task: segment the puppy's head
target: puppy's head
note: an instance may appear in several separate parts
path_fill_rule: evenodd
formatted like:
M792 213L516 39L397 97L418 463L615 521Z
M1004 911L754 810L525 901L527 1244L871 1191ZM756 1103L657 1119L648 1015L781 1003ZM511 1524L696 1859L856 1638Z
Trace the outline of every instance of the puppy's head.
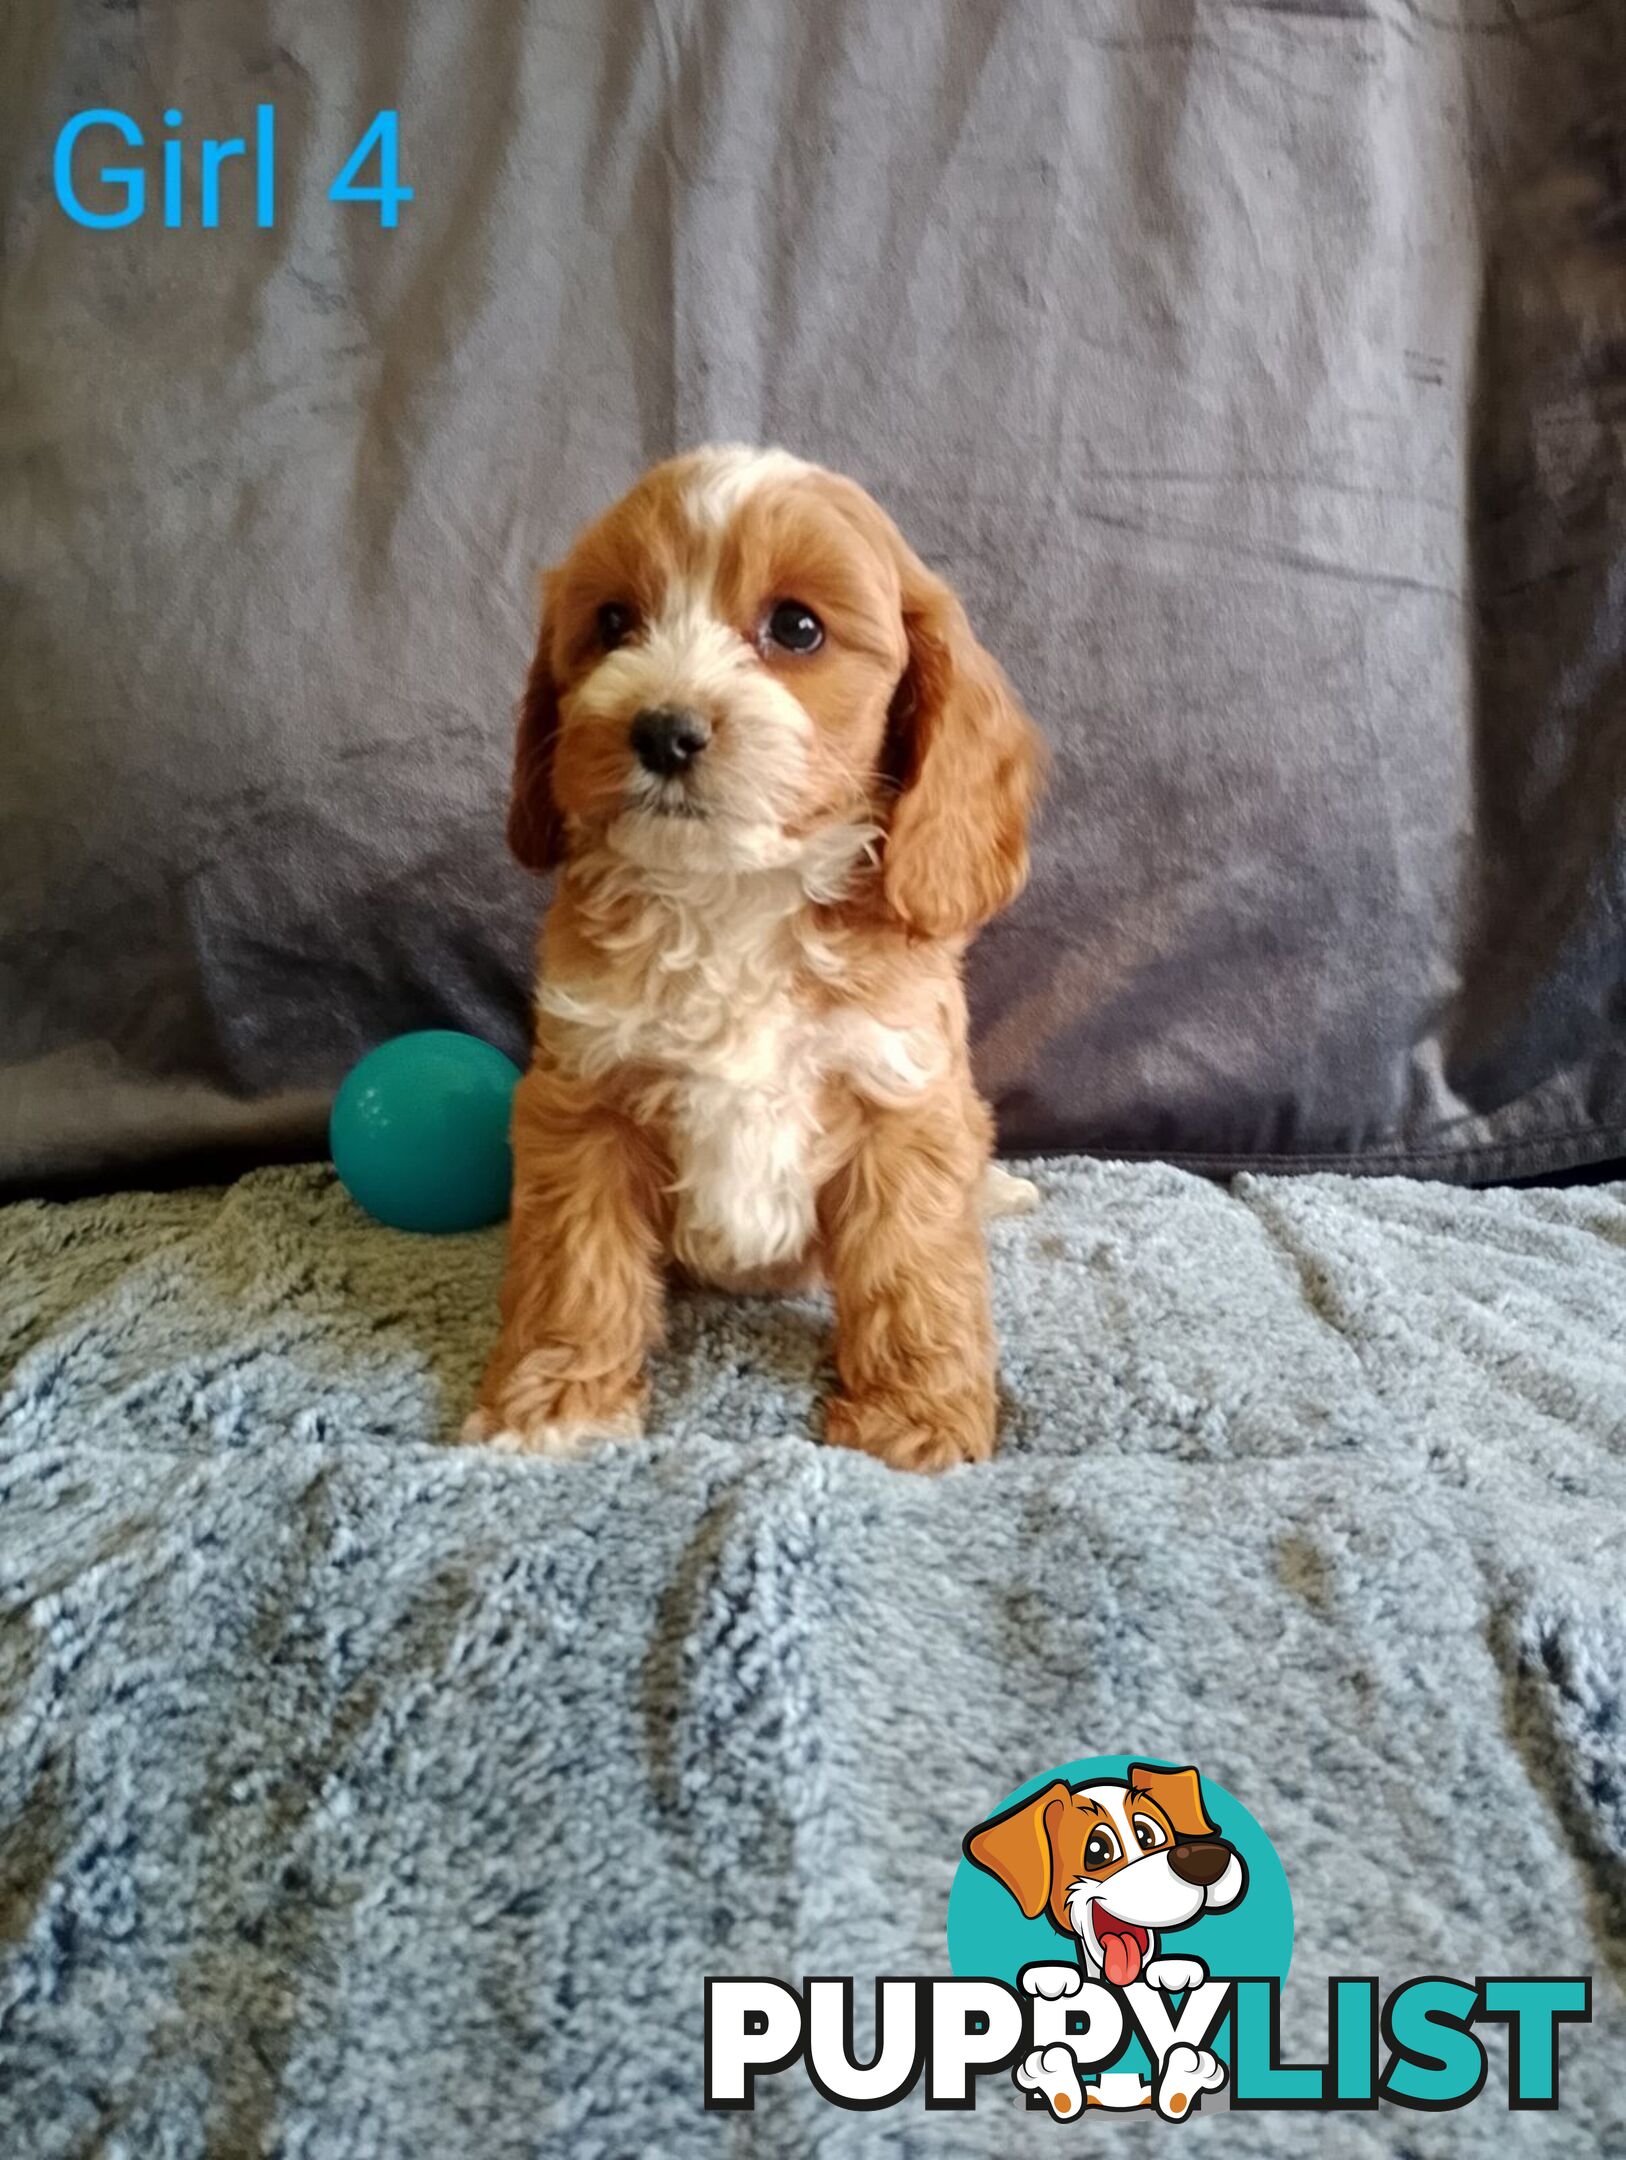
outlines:
M535 871L592 848L664 873L801 865L811 878L879 841L884 904L912 928L936 937L966 934L1012 899L1027 875L1026 827L1039 769L1038 735L950 589L921 563L883 512L855 484L779 453L714 448L660 465L585 533L545 583L542 627L521 710L509 835L516 856Z
M1060 1781L973 1831L964 1844L967 1856L1004 1885L1029 1919L1045 1913L1057 1931L1077 1937L1092 1963L1115 1986L1131 1985L1154 1950L1156 1933L1187 1925L1207 1909L1225 1909L1243 1896L1247 1878L1242 1858L1218 1833L1203 1807L1199 1773L1192 1767L1168 1770L1136 1763L1125 1780L1104 1780L1076 1789Z

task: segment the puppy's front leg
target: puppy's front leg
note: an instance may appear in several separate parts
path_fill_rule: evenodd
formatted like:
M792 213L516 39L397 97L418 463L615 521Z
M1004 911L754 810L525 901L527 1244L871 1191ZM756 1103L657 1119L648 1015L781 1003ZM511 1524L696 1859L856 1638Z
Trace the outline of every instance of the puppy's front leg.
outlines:
M647 1140L631 1123L603 1105L588 1085L533 1065L516 1092L513 1128L515 1191L501 1301L502 1329L462 1438L515 1450L569 1456L597 1438L636 1436L647 1391L643 1370L646 1353L660 1332L659 1169Z
M894 1467L925 1471L989 1457L995 1444L996 1391L986 1257L977 1204L985 1153L980 1121L952 1098L873 1113L856 1155L820 1201L826 1256L837 1307L836 1363L843 1389L827 1412L827 1440L874 1454Z

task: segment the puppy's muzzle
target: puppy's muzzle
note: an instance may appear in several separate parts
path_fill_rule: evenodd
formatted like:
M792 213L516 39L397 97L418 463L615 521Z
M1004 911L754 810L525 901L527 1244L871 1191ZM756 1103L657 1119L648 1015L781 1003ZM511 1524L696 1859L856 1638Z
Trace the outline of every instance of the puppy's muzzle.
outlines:
M1217 1882L1224 1873L1232 1857L1232 1847L1218 1839L1186 1842L1174 1845L1169 1851L1169 1867L1180 1880L1194 1887L1206 1888Z
M660 707L641 710L634 718L629 734L633 751L645 769L664 779L678 776L690 767L710 739L710 729L702 715L686 707Z

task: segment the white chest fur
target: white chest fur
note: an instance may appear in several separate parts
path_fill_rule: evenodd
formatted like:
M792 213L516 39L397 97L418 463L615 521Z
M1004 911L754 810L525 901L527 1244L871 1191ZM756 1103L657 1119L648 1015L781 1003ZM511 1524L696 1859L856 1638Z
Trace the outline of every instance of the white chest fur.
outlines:
M760 876L697 881L678 893L649 897L591 979L542 982L537 1009L550 1046L561 1061L593 1079L632 1065L652 1074L651 1099L662 1115L673 1162L673 1245L678 1260L700 1277L724 1281L798 1262L814 1240L820 1092L827 1077L838 1072L875 1100L900 1101L927 1085L941 1065L940 1047L927 1030L894 1026L860 1008L813 996L820 984L839 980L841 961L821 938L797 884Z

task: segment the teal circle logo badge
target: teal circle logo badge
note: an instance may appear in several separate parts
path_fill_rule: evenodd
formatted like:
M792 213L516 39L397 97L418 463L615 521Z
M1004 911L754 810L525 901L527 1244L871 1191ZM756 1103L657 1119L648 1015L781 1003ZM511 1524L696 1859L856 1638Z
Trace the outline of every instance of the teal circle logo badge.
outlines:
M1060 2120L1090 2107L1151 2110L1176 2121L1226 2083L1232 2036L1228 2017L1197 2046L1173 2045L1154 2064L1138 2032L1147 2015L1167 2004L1170 2032L1178 2029L1182 2004L1213 1975L1285 1981L1293 1945L1293 1905L1282 1865L1260 1824L1235 1796L1195 1767L1124 1755L1079 1758L1024 1782L966 1834L948 1905L947 1948L955 1977L998 1979L1043 2005L1052 2039L1016 2066L1016 2083ZM1119 2017L1114 2004L1127 1999L1139 2007L1133 2021ZM1098 2046L1080 2046L1093 2027Z

